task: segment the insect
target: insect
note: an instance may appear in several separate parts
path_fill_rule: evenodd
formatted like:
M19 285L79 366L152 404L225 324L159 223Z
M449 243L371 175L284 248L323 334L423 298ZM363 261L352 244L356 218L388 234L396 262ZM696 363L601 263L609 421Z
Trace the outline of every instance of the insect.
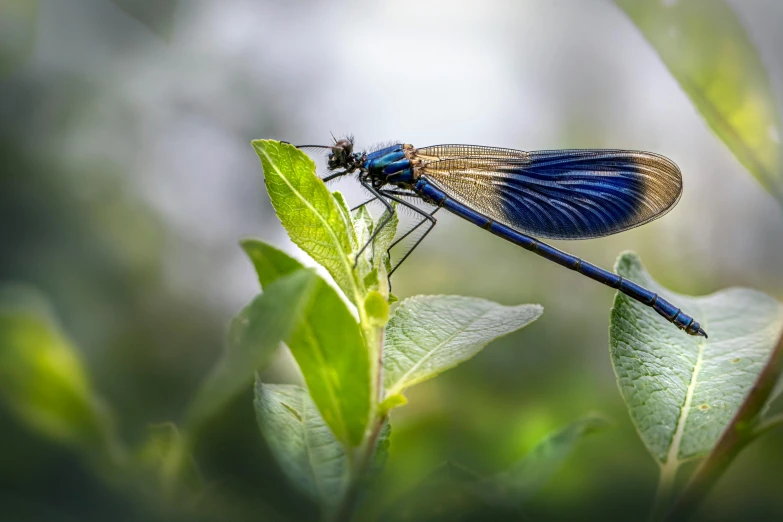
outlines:
M358 172L358 181L373 197L361 206L377 199L387 208L387 213L359 254L372 242L394 213L393 201L412 210L421 217L420 222L394 243L392 247L426 222L427 229L393 269L398 268L437 223L434 214L442 208L514 244L617 290L647 306L690 335L708 337L697 321L653 292L633 282L539 241L536 237L555 239L590 239L618 233L652 221L669 211L678 201L682 192L682 176L676 164L661 155L641 151L588 149L580 150L528 151L472 145L439 145L417 148L410 144L396 144L371 152L354 152L353 139L340 139L330 146L311 145L298 147L330 149L326 181ZM403 198L417 199L435 206L435 210L428 212Z

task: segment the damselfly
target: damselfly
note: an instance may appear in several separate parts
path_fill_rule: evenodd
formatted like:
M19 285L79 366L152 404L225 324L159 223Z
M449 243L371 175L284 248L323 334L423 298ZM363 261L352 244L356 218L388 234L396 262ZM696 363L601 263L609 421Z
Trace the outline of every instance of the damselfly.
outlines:
M358 182L374 196L362 205L377 199L387 208L386 219L377 226L362 252L388 222L395 210L391 202L410 208L423 219L395 244L426 222L426 230L395 267L399 267L436 224L435 214L441 207L508 241L617 290L652 308L663 317L688 334L707 337L706 333L695 320L656 294L623 277L598 267L537 240L533 236L555 239L588 239L614 234L649 222L663 215L677 203L683 190L680 169L670 160L654 153L623 150L577 150L529 151L469 145L438 145L419 148L409 144L394 144L369 153L355 152L352 139L340 139L330 146L303 146L299 148L329 148L327 180L358 172ZM418 199L435 206L435 210L428 212L407 201L402 197Z

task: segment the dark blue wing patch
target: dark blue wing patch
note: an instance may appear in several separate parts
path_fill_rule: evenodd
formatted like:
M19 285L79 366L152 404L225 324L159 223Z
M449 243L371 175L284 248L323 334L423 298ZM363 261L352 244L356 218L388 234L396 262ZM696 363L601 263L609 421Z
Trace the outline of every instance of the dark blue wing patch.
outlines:
M682 192L682 180L679 168L670 160L654 153L620 150L566 150L530 152L463 145L440 145L415 150L413 157L422 160L418 172L450 197L491 219L533 236L557 239L585 239L610 235L644 224L664 214L676 204Z

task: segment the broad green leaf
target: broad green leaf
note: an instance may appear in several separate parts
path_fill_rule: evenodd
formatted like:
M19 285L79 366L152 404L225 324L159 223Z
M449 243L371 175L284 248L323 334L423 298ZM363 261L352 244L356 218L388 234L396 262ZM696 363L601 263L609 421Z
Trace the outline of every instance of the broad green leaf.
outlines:
M577 445L585 436L604 429L609 425L606 420L596 417L589 417L575 422L548 437L542 441L526 456L506 471L476 483L475 488L487 502L508 506L521 506L548 484L551 479L562 467Z
M166 41L170 41L173 33L174 19L177 8L178 0L110 0L119 8L146 26L155 34Z
M289 337L300 322L304 311L311 301L320 278L309 270L298 270L270 284L264 293L258 296L238 314L231 324L227 348L219 361L198 391L187 412L186 425L189 431L211 416L244 388L252 383L255 372L269 361L280 342Z
M296 385L272 385L256 382L255 407L260 430L282 469L294 484L325 506L334 506L342 495L348 470L343 446L336 439L318 412L306 390Z
M34 430L49 438L90 451L111 449L114 445L112 428L107 411L90 384L87 373L70 341L57 325L44 299L37 292L21 286L0 286L0 401L4 402L14 414Z
M742 163L768 191L783 202L783 168L780 139L783 133L769 77L756 49L735 13L721 0L638 1L634 0L615 0L642 32L712 129Z
M315 174L315 165L309 157L294 146L270 140L254 140L252 144L262 163L267 188L273 207L291 239L317 262L326 268L351 302L358 306L363 302L364 290L361 281L356 278L352 270L354 258L352 241L340 203L331 195L326 186Z
M783 336L781 336L762 370L754 380L751 390L746 396L740 408L732 418L730 423L708 455L690 477L686 486L681 490L673 507L668 512L668 520L689 520L702 500L717 482L734 459L749 443L769 429L783 424L783 415L778 418L766 416L765 407L772 396L776 382L783 372ZM668 507L669 502L657 502L661 507ZM662 480L665 476L666 467L662 471ZM655 496L660 499L664 496L659 494Z
M0 0L0 77L4 77L19 67L31 53L34 46L38 19L38 0Z
M543 311L540 305L503 306L483 299L455 296L418 296L402 301L386 328L386 340L384 348L384 382L387 396L400 394L405 388L433 377L439 373L471 358L490 342L497 338L522 328L539 317Z
M619 257L615 267L618 274L655 292L697 319L709 335L708 339L690 336L680 331L650 308L618 292L611 315L610 342L611 356L621 393L630 411L631 417L645 445L659 463L672 467L685 460L706 455L712 448L742 404L756 379L766 364L783 328L783 306L771 297L754 290L735 288L698 298L675 294L659 285L644 269L638 256L625 252Z
M320 278L316 279L311 299L303 309L301 319L293 332L285 340L300 368L315 403L337 438L344 443L355 446L362 441L370 410L370 365L369 356L358 324L337 292ZM274 278L300 267L299 263L280 251L259 241L244 241L243 245L257 269L262 286L266 287Z

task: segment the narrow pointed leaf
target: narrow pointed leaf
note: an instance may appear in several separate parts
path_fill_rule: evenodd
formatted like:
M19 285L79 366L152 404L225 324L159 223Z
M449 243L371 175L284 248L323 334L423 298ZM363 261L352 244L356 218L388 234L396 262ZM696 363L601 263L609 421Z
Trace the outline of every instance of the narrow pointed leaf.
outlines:
M240 312L231 324L227 349L198 391L186 414L187 426L192 429L212 415L244 388L251 385L255 372L269 361L278 345L291 334L301 321L303 312L310 302L320 278L309 270L298 270L269 285L264 293L258 296Z
M255 407L260 430L282 469L294 484L325 506L334 506L341 496L347 471L344 450L320 415L306 390L298 386L263 384L258 380L255 395Z
M36 28L38 21L38 0L1 0L0 5L0 78L5 77L21 66L30 55L34 47L36 36Z
M770 79L757 51L737 16L723 0L699 0L659 1L615 0L654 47L665 64L711 128L741 162L765 188L783 202L783 164L781 160L781 137L783 133Z
M604 419L592 417L577 421L554 433L539 443L531 452L505 472L484 479L471 470L449 461L439 466L401 496L386 512L381 520L388 521L424 521L495 520L494 513L501 520L519 520L519 510L537 493L548 484L554 474L559 471L577 446L587 435L606 428L608 424Z
M177 495L184 496L186 500L193 501L196 495L201 493L204 485L201 475L191 454L186 440L173 423L151 426L148 430L147 440L136 454L135 461L140 468L148 470L158 478L158 485L163 493L172 501Z
M267 188L273 207L292 241L319 263L325 267L348 298L358 307L362 302L364 289L353 273L353 245L341 206L330 193L325 185L316 175L314 162L305 154L291 145L269 140L254 140L252 144L262 163Z
M109 449L114 443L110 420L104 405L93 390L86 371L76 351L70 341L57 325L44 298L27 287L5 285L0 288L0 398L17 417L35 431L51 439L86 450Z
M311 301L303 308L301 319L292 333L285 340L300 368L314 401L323 417L338 439L344 443L355 446L361 442L368 421L370 405L370 369L369 356L358 324L337 292L320 278L316 279ZM260 282L264 288L281 275L301 267L297 261L281 251L259 241L244 241L243 246L257 269Z
M455 296L418 296L402 301L386 328L386 342L384 348L384 382L387 395L391 397L402 392L405 388L433 377L439 373L471 358L490 342L529 324L542 314L542 306L535 305L503 306L483 299Z
M506 471L476 483L475 490L489 503L508 506L521 506L545 487L564 464L566 460L585 436L607 428L609 423L600 417L589 417L572 423L541 441L532 451Z
M705 455L711 450L742 404L760 373L766 366L783 328L783 305L759 291L735 288L698 298L676 294L659 285L645 270L636 254L624 253L617 261L616 270L618 274L654 291L697 319L709 334L708 339L689 336L674 327L650 308L617 293L611 315L610 344L611 356L621 393L644 443L657 462L670 464Z
M114 4L126 13L148 27L151 31L164 40L170 41L172 36L174 23L174 18L177 8L178 0L111 0Z

